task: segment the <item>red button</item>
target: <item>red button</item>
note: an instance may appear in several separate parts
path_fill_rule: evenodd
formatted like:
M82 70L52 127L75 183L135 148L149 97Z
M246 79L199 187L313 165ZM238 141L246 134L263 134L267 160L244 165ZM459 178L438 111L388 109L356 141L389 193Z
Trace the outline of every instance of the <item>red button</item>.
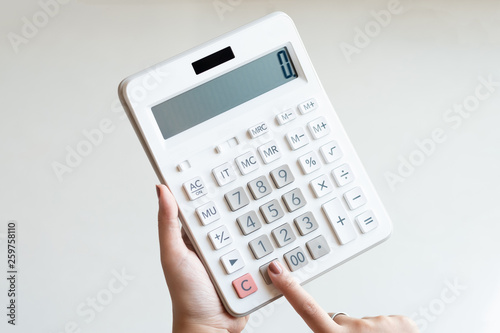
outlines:
M250 273L248 273L244 275L237 279L232 282L233 286L237 293L240 298L244 298L253 293L257 291L257 287Z

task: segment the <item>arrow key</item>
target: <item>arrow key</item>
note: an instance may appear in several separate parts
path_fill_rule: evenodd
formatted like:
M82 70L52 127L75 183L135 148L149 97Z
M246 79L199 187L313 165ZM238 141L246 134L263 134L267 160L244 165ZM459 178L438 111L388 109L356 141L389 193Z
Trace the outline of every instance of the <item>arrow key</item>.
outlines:
M225 269L228 275L239 270L245 266L245 264L238 250L234 250L224 255L220 258L220 260Z

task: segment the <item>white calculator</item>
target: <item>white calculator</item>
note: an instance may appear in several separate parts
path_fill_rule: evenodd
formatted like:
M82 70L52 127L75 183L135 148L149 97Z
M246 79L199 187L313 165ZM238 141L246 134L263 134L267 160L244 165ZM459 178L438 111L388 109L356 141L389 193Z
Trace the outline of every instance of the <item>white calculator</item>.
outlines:
M253 22L127 78L120 84L119 92L122 103L161 182L167 185L174 194L180 209L180 219L228 312L234 316L244 316L282 296L267 276L267 265L274 260L280 261L300 283L305 283L387 239L392 229L390 219L341 124L318 78L292 20L285 13L277 12Z

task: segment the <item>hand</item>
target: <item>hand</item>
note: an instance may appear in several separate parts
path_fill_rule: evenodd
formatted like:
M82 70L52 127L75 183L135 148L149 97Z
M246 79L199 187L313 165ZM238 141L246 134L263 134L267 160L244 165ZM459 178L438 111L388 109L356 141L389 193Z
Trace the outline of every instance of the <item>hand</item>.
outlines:
M299 284L283 266L278 261L274 261L269 265L268 270L269 275L275 287L281 291L288 301L311 329L316 333L418 333L418 329L415 323L407 317L401 316L382 316L359 319L343 315L335 316L335 321L331 319L331 315L324 311L316 302Z
M178 221L178 207L172 194L165 185L158 185L157 189L159 200L159 211L158 216L161 259L164 272L171 296L173 309L173 332L177 333L182 332L241 332L248 321L248 317L234 318L226 312L220 300L204 267L194 251L188 238L181 231ZM315 333L417 333L418 329L412 320L402 316L383 316L359 319L345 316L337 316L334 322L331 318L281 265L276 261L269 265L268 272L273 284L280 290L297 312Z
M248 321L248 317L235 318L228 314L224 308L203 265L194 251L188 238L181 231L178 220L178 207L173 196L168 188L164 185L158 185L157 190L159 201L158 221L161 258L162 265L172 301L173 313L173 332L177 333L182 332L241 332Z

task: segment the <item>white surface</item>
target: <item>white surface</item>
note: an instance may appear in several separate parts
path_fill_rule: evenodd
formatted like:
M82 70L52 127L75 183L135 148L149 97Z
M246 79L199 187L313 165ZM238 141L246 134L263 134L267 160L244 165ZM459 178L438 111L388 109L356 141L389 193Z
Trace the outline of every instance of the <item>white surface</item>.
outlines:
M213 1L107 0L70 1L15 52L7 36L9 32L21 34L23 16L30 20L41 9L37 1L1 3L0 7L2 112L0 149L2 178L0 192L0 270L5 271L5 236L7 220L19 221L19 326L9 327L2 312L1 330L25 332L63 332L67 324L74 321L83 332L105 332L170 331L171 319L170 302L159 261L156 222L155 174L118 102L116 91L119 81L128 75L275 10L283 10L294 19L318 73L346 129L394 221L394 235L387 242L305 286L328 311L344 311L354 316L399 313L409 315L430 311L430 316L416 315L425 332L500 332L497 316L500 309L499 223L500 213L498 209L500 146L500 86L486 87L483 80L500 81L500 4L496 1L402 1L403 13L392 16L390 22L348 61L340 49L343 42L353 45L357 29L375 21L370 11L386 9L389 1L352 2L338 1L230 1L228 12L218 13ZM308 331L286 302L281 299L251 316L246 332ZM64 163L69 150L74 149L96 128L107 132L80 162L59 178L53 170L53 162ZM391 190L384 174L397 171L401 159L411 157L422 165L401 171L407 176ZM121 291L113 294L112 300L98 311L91 311L86 302L120 286ZM478 107L462 119L450 113L454 106L473 102L477 90ZM429 156L417 152L417 142L426 142ZM0 295L5 303L6 279L0 279ZM120 282L116 276L123 272L134 278ZM434 137L434 150L427 139Z

